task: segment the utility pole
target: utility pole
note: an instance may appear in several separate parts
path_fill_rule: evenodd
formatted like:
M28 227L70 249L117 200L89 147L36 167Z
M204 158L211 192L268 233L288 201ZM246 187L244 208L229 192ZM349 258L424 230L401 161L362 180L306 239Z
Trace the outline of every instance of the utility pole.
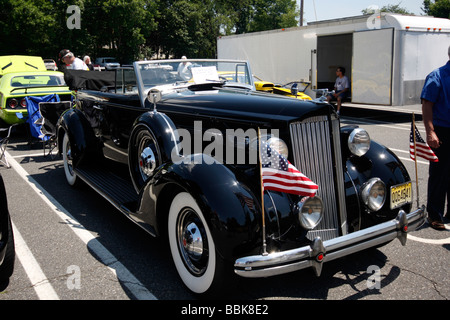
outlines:
M304 0L300 0L300 26L303 26L303 22L304 8Z

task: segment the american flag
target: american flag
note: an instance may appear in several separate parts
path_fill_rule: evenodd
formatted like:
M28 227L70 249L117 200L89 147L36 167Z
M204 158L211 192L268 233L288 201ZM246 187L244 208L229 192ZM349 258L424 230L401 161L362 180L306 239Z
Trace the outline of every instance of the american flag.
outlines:
M315 196L318 189L317 185L304 175L285 158L266 143L262 143L261 150L261 163L263 186L264 190L271 190L311 197Z
M412 124L411 123L410 142L410 158L415 161L415 153L420 157L433 162L437 162L439 161L437 157L429 146L422 138L416 126ZM413 132L415 132L416 148L416 152L414 152L414 139Z

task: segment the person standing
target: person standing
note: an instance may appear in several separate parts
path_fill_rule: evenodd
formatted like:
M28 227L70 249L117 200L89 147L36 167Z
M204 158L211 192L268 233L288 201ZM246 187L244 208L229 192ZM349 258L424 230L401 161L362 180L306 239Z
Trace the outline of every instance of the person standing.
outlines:
M93 71L94 69L94 67L92 63L91 64L91 60L90 57L86 55L87 56L84 56L83 60L84 62L87 66L90 71Z
M192 65L192 63L187 61L187 58L186 56L182 56L181 60L186 60L180 63L177 70L178 75L185 81L187 81L191 79L192 77L192 73L190 69Z
M448 50L449 61L443 66L433 71L427 77L421 95L423 121L425 126L427 142L438 158L438 162L430 162L427 193L427 203L428 221L431 227L437 230L444 230L445 226L443 220L446 199L450 191L450 46Z
M78 70L86 70L88 71L89 69L85 63L80 59L74 56L74 55L70 50L64 49L60 51L59 56L60 60L65 64L67 69Z

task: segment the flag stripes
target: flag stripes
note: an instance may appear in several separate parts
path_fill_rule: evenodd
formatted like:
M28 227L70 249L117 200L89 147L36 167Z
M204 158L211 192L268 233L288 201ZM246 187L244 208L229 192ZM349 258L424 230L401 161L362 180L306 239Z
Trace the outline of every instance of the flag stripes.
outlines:
M263 185L263 189L283 192L305 196L315 196L318 189L318 186L303 174L301 172L279 153L271 148L267 143L263 143L261 147L261 170Z
M434 162L438 162L438 158L429 146L422 138L416 126L412 124L411 123L410 142L410 158L415 161L415 154L419 157L421 157L427 160ZM414 143L414 138L413 134L415 133L415 146Z

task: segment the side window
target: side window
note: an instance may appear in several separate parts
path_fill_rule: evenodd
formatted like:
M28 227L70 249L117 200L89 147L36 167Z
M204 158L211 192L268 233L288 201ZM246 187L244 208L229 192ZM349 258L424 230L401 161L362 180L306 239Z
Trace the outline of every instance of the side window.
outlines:
M130 69L117 69L116 72L116 93L121 94L136 94L137 90L136 79L134 71L132 68L128 68Z

